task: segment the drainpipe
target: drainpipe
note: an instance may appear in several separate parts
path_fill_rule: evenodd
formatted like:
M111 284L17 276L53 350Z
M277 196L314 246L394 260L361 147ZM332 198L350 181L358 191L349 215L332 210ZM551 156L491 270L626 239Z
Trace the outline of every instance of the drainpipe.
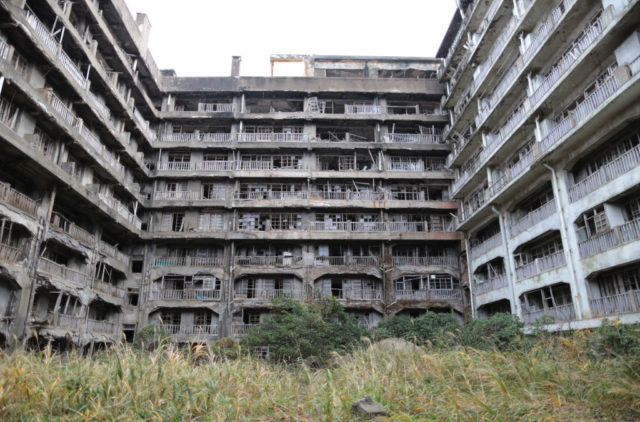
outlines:
M555 169L546 163L542 163L544 167L551 171L552 175L552 187L556 203L557 211L560 217L561 233L561 237L563 244L563 248L565 252L565 256L571 277L572 293L576 296L573 304L577 319L582 319L582 308L580 305L580 295L578 292L578 282L572 257L571 249L569 248L569 244L567 226L565 220L565 215L560 196L557 179L557 175Z
M517 300L515 292L515 280L516 280L514 271L511 265L511 254L508 245L508 239L506 229L506 225L502 217L502 215L496 207L492 205L491 210L498 216L501 233L502 240L505 253L505 262L508 276L509 280L508 280L511 293L511 310L512 314L517 315L518 313L518 308L516 300Z

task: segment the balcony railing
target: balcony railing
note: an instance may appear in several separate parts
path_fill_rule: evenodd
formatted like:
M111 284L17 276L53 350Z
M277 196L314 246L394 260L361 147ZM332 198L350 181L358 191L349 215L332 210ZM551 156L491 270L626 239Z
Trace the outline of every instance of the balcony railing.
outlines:
M574 202L603 186L609 182L637 168L640 164L640 144L622 154L603 166L593 173L573 185L569 189L569 198Z
M444 143L444 137L440 134L422 134L396 133L393 133L385 135L385 142L390 143L402 143L425 144L437 144Z
M218 335L218 329L217 325L195 325L185 326L177 324L162 324L161 327L165 329L167 332L173 336L183 335L188 336L197 336L210 337Z
M511 238L525 231L531 227L548 218L556 213L556 203L554 198L545 204L534 210L528 213L513 223L510 227Z
M249 289L246 288L242 289L236 289L234 292L234 299L251 300L270 300L279 297L289 297L295 299L303 299L304 295L302 290L293 288L285 289L262 289L258 288L254 289Z
M0 244L0 261L3 262L12 264L18 262L21 256L21 249L17 248L1 243Z
M475 281L474 287L475 289L475 294L482 294L499 289L508 285L508 280L506 274L501 274L493 278L487 279L481 282Z
M485 253L497 247L502 245L502 235L500 231L481 243L474 245L476 246L471 246L471 254L474 259Z
M234 256L234 262L236 265L251 266L281 266L300 265L303 261L303 256Z
M48 312L47 319L48 325L65 328L70 330L77 331L82 328L84 318L79 316L67 315L67 314Z
M378 266L380 263L380 257L376 256L316 256L315 261L316 265L342 265L365 266Z
M200 200L200 192L184 191L155 191L153 197L156 200Z
M516 268L516 277L518 281L535 276L544 272L566 265L566 260L564 252L562 250L552 254L538 258L526 264Z
M612 96L619 88L617 77L613 74L592 92L588 95L564 118L548 130L541 142L541 151L547 151L575 127L577 126L589 115Z
M206 267L219 266L223 265L224 257L220 256L191 256L187 257L156 257L155 262L155 266L159 267L170 266L204 266Z
M112 196L100 192L97 197L106 205L111 208L119 214L122 218L131 223L137 228L140 229L142 224L141 220L134 214L123 204Z
M458 257L454 255L447 255L443 256L412 256L414 257L396 256L392 256L392 262L394 266L450 266L457 267L459 263Z
M311 193L311 199L329 200L352 201L375 201L384 200L385 196L383 192L365 191L315 191Z
M386 224L383 222L331 222L317 221L311 223L310 231L327 232L382 232L386 231Z
M165 290L151 291L149 299L152 300L220 300L221 296L221 290L201 289L163 289Z
M198 112L218 113L225 112L234 112L235 108L233 103L198 103Z
M307 142L308 138L307 134L301 133L239 133L238 136L238 142Z
M640 312L640 290L631 290L623 293L597 298L590 300L590 306L593 316L599 317L606 316Z
M232 336L237 337L243 337L247 336L250 330L258 326L260 324L244 324L232 323L231 329L232 331Z
M608 250L613 249L623 244L640 239L640 219L636 219L614 227L606 231L599 233L588 239L582 242L578 245L581 258L586 258Z
M86 230L78 226L74 223L67 219L63 216L59 214L54 212L51 217L51 226L55 229L59 230L68 234L75 239L83 243L88 246L93 246L96 240L94 235Z
M98 245L98 250L107 256L127 265L128 265L130 261L130 257L126 254L122 252L115 247L101 240Z
M95 279L94 278L93 289L100 292L105 293L114 297L121 298L123 299L125 295L124 289L110 283L105 282L101 280Z
M113 334L113 335L117 334L118 329L119 325L113 322L102 320L87 319L87 331L93 333Z
M38 203L27 196L10 187L10 185L5 183L0 182L0 200L7 204L27 213L33 217L37 217Z
M305 200L309 198L309 192L305 191L241 191L234 193L234 199L237 200Z
M48 259L40 257L38 263L38 270L48 275L67 281L73 282L80 285L86 285L91 278L90 275L54 262Z
M575 320L575 312L573 304L567 304L545 309L537 310L523 310L523 320L524 324L529 325L536 323L536 321L549 319L553 322L567 322Z
M382 114L382 107L379 105L351 105L347 104L344 106L345 114Z
M459 289L402 289L404 290L395 289L395 296L397 300L421 300L425 301L430 300L460 300L462 297L462 291Z
M164 133L159 137L160 142L166 142L187 143L191 142L214 143L230 143L234 140L234 135L230 133L210 133L195 131L197 132L185 133Z

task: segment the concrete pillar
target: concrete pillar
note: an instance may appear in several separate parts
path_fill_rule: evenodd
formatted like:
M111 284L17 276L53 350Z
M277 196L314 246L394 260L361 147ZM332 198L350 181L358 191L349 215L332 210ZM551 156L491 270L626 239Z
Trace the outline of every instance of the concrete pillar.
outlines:
M232 56L231 76L234 77L239 77L240 75L241 56Z

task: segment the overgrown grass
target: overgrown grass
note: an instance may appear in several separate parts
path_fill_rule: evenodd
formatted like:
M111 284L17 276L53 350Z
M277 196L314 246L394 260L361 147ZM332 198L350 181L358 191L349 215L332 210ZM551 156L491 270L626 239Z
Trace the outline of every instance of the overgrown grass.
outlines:
M353 401L367 393L388 408L391 420L528 420L532 421L585 420L634 420L640 418L640 379L637 362L620 356L590 357L583 333L571 336L547 339L526 350L504 352L457 348L442 350L421 349L406 351L364 347L343 358L335 368L313 371L302 365L282 365L247 357L234 360L218 360L205 347L188 354L169 345L149 353L122 346L86 358L73 354L65 356L17 352L0 357L0 420L46 420L53 419L102 420L285 420L318 421L350 420L349 408Z

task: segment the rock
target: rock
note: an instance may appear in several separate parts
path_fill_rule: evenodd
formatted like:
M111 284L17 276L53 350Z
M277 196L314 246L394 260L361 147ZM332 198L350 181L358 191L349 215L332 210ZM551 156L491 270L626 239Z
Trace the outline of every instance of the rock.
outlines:
M315 356L309 356L303 360L304 365L309 368L312 369L319 369L323 367L323 363L319 357Z
M351 404L351 413L358 417L368 419L373 418L379 416L387 416L387 410L383 405L372 400L371 396L365 395L363 398Z
M421 351L420 347L410 342L400 338L388 338L380 341L372 345L373 348L385 351L393 351L410 352L414 352Z

